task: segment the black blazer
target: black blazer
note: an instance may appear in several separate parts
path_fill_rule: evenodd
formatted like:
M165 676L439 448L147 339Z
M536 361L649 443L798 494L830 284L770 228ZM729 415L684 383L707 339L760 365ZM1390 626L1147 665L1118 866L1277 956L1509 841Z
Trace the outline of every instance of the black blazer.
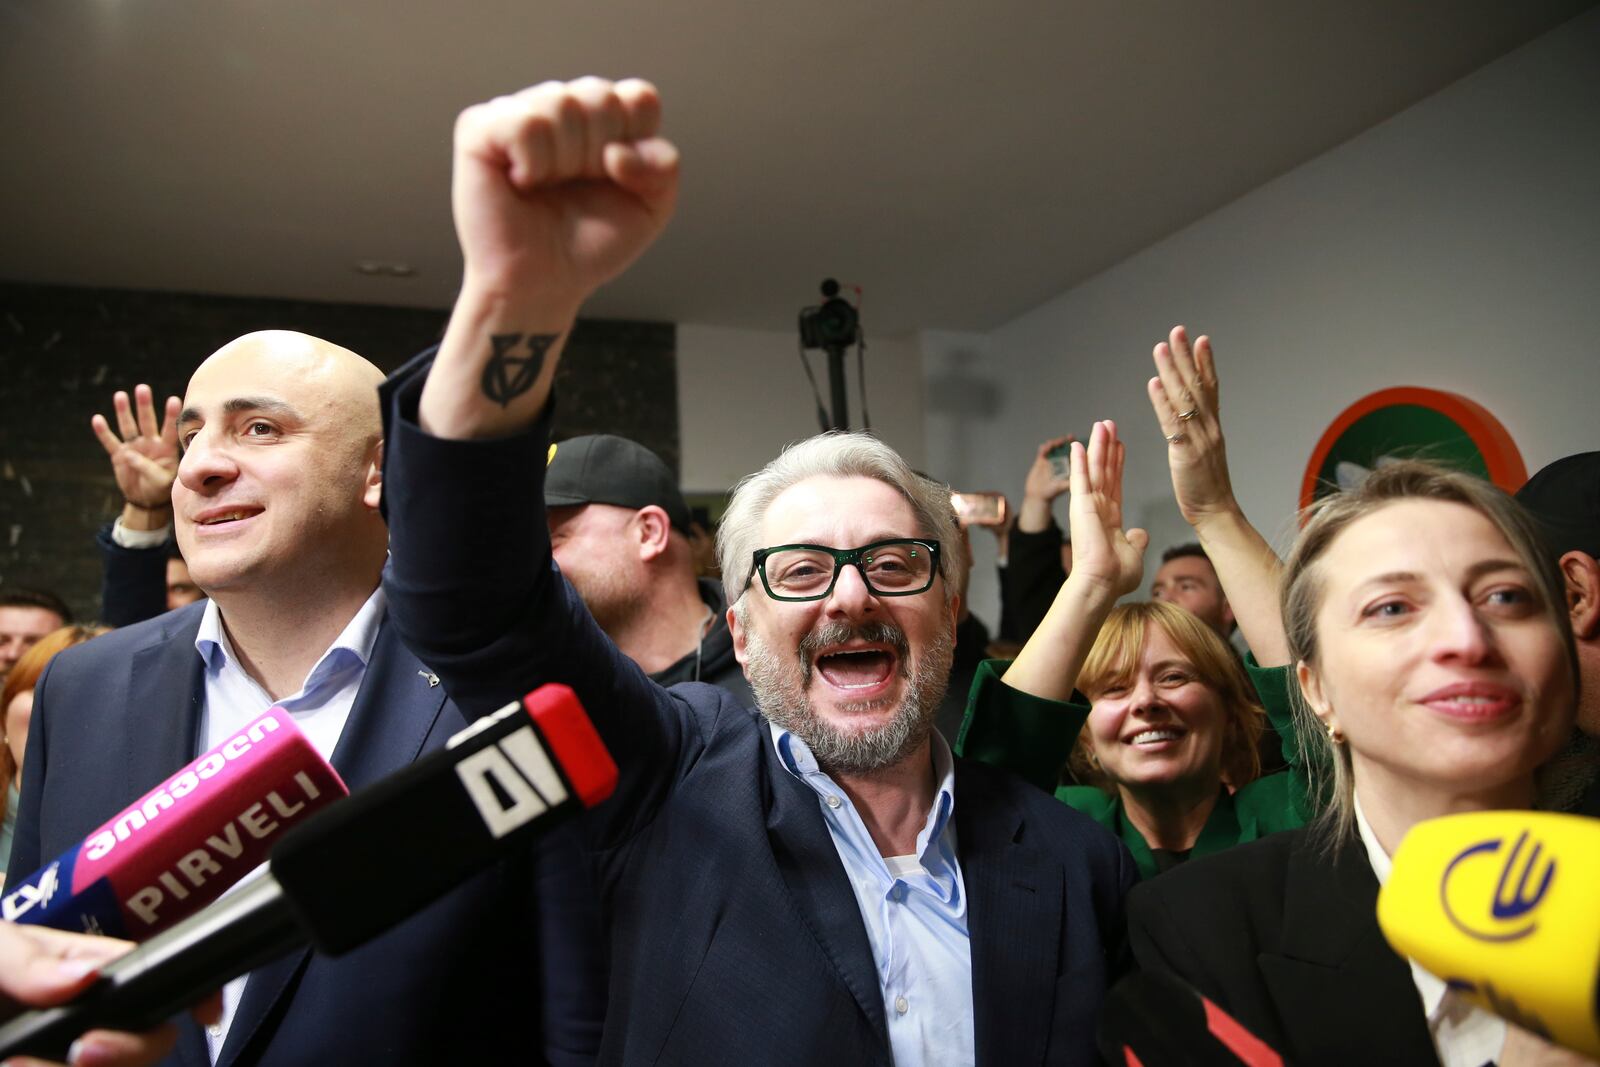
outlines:
M566 835L481 874L377 939L335 960L304 950L252 971L216 1066L374 1063L428 1065L451 1062L591 1064L603 1019L603 962L591 886L575 839ZM193 645L205 604L201 602L66 650L53 660L37 685L10 876L19 880L63 852L196 755L203 697L203 664ZM386 622L379 631L371 662L331 761L353 793L441 745L468 722ZM201 1029L184 1016L178 1046L167 1063L209 1067ZM429 857L417 854L406 862L425 865Z
M1408 964L1385 942L1376 919L1377 882L1359 839L1344 843L1331 858L1318 851L1308 829L1280 833L1183 865L1136 888L1129 901L1130 940L1139 967L1169 971L1205 995L1297 1065L1436 1064L1438 1060Z
M616 794L578 821L595 863L611 947L611 987L602 1063L862 1067L891 1063L883 996L860 909L813 792L782 765L764 719L724 691L702 684L656 686L606 638L552 562L541 494L549 421L527 434L500 440L446 441L425 436L414 424L420 376L400 381L398 413L386 402L385 489L394 566L385 579L391 614L406 641L423 655L470 714L482 714L545 681L574 687L621 770ZM1122 899L1135 874L1126 849L1098 825L1007 773L957 760L953 817L968 904L976 1054L979 1065L1092 1064L1095 1014L1125 946Z

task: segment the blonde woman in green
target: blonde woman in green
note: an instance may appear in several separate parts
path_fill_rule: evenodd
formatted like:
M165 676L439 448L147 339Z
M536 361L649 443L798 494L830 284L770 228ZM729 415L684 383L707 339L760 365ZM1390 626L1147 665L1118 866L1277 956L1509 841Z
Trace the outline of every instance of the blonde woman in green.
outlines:
M1181 326L1154 352L1158 376L1149 384L1156 415L1183 428L1169 437L1168 454L1176 499L1210 558L1253 655L1244 667L1216 633L1175 605L1157 602L1113 608L1117 600L1141 586L1147 535L1122 526L1123 445L1112 422L1096 423L1087 446L1073 445L1070 522L1075 564L1044 621L1012 664L990 661L980 668L957 749L966 756L1010 768L1099 821L1124 841L1146 878L1185 860L1306 823L1313 813L1304 763L1294 737L1288 693L1287 650L1276 599L1279 560L1238 508L1230 486L1217 406L1217 380L1208 339L1191 346ZM1269 719L1283 739L1287 771L1260 777L1255 743ZM1059 770L1071 755L1081 785L1056 787Z

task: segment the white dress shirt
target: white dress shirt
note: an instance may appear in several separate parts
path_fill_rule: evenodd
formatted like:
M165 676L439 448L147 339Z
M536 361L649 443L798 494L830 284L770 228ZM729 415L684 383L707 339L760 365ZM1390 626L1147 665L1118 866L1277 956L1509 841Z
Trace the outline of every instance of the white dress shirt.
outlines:
M970 941L964 881L958 859L953 819L954 789L953 756L939 732L931 732L933 767L938 782L934 801L918 837L914 855L883 857L848 796L819 766L808 746L793 734L769 723L776 750L786 769L816 792L821 814L853 888L876 965L895 1067L966 1067L976 1060Z
M197 756L225 740L272 706L284 708L322 757L330 759L351 711L385 613L385 601L381 587L374 592L312 668L299 691L277 702L240 666L214 600L208 600L195 641L196 650L205 663L204 701ZM249 976L245 975L226 984L223 989L223 1014L218 1023L206 1029L207 1044L213 1064L224 1042ZM254 873L229 890L235 891L254 877Z

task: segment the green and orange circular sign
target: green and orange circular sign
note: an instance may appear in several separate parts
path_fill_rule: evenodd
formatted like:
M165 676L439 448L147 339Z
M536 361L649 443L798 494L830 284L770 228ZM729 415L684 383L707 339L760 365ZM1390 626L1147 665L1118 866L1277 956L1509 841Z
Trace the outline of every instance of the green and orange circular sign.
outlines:
M1418 457L1430 459L1485 478L1508 492L1515 492L1528 479L1525 464L1508 431L1486 408L1458 394L1417 387L1396 387L1375 392L1355 402L1337 417L1318 441L1304 474L1300 496L1302 510L1321 497L1355 483L1368 472L1390 459Z

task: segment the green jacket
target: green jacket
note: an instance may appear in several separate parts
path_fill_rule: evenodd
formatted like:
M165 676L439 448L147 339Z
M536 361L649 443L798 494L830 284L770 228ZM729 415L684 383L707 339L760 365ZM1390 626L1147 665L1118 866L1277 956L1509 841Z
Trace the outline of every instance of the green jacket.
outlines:
M1150 846L1124 815L1120 797L1091 786L1057 786L1058 776L1090 712L1086 704L1045 700L1008 687L999 679L1009 661L989 660L981 663L969 697L967 714L955 747L963 756L1008 769L1100 823L1124 841L1143 877L1153 877L1158 872ZM1231 795L1224 790L1190 852L1193 857L1208 855L1264 835L1305 825L1314 813L1309 797L1310 787L1292 721L1288 667L1261 668L1248 656L1245 665L1270 721L1281 738L1288 769L1252 781Z

